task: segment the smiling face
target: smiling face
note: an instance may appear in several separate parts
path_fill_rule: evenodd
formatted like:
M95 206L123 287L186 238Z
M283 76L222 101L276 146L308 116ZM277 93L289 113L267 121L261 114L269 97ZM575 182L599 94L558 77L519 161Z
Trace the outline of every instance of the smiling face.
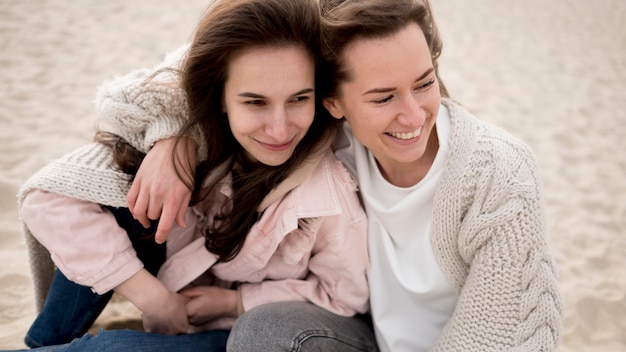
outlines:
M228 69L228 78L225 83L224 89L223 108L227 115L233 135L245 150L249 160L272 166L281 165L290 158L298 144L306 134L313 120L315 111L314 93L315 79L315 64L308 52L302 48L294 46L287 47L262 47L249 49L236 56L230 63Z
M417 24L411 23L394 34L382 38L368 39L358 38L348 45L342 55L344 67L350 77L347 81L339 83L336 96L325 99L323 104L335 118L345 117L357 139L370 150L377 160L381 172L388 181L399 186L408 186L416 183L422 179L432 164L438 148L438 143L434 126L437 116L441 98L430 52L423 33Z

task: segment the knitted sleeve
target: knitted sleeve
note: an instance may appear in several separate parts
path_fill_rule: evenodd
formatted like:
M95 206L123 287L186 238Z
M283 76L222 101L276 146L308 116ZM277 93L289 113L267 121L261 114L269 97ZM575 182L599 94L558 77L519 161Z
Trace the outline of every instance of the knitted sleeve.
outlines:
M147 152L156 141L175 136L188 119L189 113L186 96L180 85L178 73L170 69L177 70L189 46L185 45L166 56L163 62L152 68L139 69L105 82L98 89L95 100L96 108L100 115L97 127L101 130L119 135L140 151ZM202 142L202 133L198 130L194 130L190 136L196 141L199 147L198 154L198 160L203 160L206 154L206 144Z
M460 216L461 220L449 245L457 248L457 258L443 258L444 265L455 266L454 259L464 263L456 276L459 296L453 316L448 322L433 351L553 351L557 345L561 330L562 306L555 265L547 244L542 191L537 167L533 156L527 147L506 135L491 130L478 135L476 148L469 158L457 188L451 187L461 194L459 203L464 210ZM450 199L456 195L449 194Z

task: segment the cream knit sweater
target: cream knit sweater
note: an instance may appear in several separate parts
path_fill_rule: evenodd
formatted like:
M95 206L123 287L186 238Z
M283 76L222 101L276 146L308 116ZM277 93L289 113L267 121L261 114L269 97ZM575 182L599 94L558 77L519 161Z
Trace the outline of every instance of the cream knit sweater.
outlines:
M504 131L479 120L453 101L443 98L442 103L448 108L451 122L448 157L434 198L431 239L434 251L441 268L458 295L457 305L451 318L431 351L554 351L561 333L562 299L559 291L555 264L546 241L546 228L542 189L539 172L533 155L527 146Z

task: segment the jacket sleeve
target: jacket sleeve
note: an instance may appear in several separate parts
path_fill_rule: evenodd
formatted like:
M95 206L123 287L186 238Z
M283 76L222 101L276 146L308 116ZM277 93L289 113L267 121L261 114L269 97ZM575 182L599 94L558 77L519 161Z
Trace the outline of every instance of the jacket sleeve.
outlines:
M20 212L22 220L38 241L48 249L54 262L67 278L81 285L91 287L97 294L103 294L119 285L143 268L142 262L138 259L126 232L118 225L113 215L99 204L67 197L39 190L34 190L26 195L21 205Z
M177 72L189 46L184 45L166 56L163 62L152 68L139 69L104 82L98 89L95 100L96 108L99 114L98 129L118 135L124 139L137 149L145 153L159 140L175 136L189 118L189 113L186 96L180 85L179 76ZM202 161L207 152L200 130L194 130L189 137L195 140L199 147L198 154L198 159Z
M307 301L340 315L349 316L367 311L369 307L369 291L367 277L367 270L369 266L369 259L367 251L367 221L355 191L341 188L339 197L341 204L341 214L317 218L319 226L308 264L308 274L302 279L268 280L257 283L245 283L240 286L244 311L262 304L280 301ZM349 177L348 172L344 169L344 177ZM309 230L303 227L304 232ZM295 251L286 251L287 254Z
M458 184L474 184L475 195L461 223L457 246L462 259L468 269L465 281L461 283L457 304L453 315L445 327L433 351L553 351L556 347L560 336L562 313L561 297L558 286L556 267L547 243L543 199L538 170L531 152L521 144L497 143L490 154L494 159L481 163L481 167L474 167Z

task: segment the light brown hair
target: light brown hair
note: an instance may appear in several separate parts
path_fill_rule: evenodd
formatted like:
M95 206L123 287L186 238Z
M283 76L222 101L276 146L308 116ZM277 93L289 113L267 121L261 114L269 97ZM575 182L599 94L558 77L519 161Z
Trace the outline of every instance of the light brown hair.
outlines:
M441 54L443 46L438 29L433 18L431 6L427 0L320 0L322 16L322 53L329 66L333 79L328 86L323 87L326 95L335 95L338 84L351 79L342 60L342 56L346 47L356 39L365 38L363 39L381 38L393 35L411 23L416 23L424 33L430 51L433 64L439 83L441 95L447 97L448 92L438 74L438 59Z

